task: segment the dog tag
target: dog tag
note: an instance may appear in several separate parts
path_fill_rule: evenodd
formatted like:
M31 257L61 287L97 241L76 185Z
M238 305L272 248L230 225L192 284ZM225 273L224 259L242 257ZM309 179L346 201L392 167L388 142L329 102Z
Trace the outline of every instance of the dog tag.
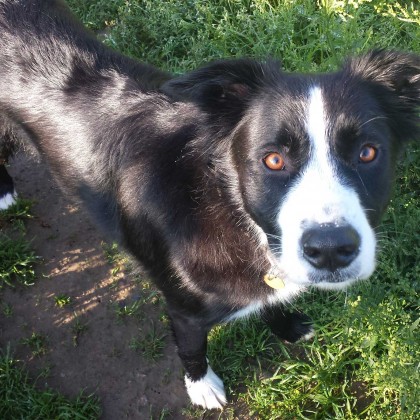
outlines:
M264 275L264 280L266 284L272 288L277 289L281 289L285 287L285 284L283 280L279 277L273 274L268 274Z

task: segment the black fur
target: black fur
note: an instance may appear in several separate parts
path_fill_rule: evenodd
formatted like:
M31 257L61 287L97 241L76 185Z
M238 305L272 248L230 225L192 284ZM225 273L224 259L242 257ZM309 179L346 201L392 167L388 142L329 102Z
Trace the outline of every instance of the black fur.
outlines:
M329 93L332 114L341 115L332 126L341 168L358 190L365 207L370 209L371 224L377 224L389 198L390 180L401 143L419 136L417 107L420 103L420 65L418 56L396 52L375 51L347 62L341 71L330 75L301 76L283 73L277 63L248 60L234 60L217 62L177 78L106 49L74 19L60 0L4 1L0 3L0 104L3 151L9 150L16 136L35 145L64 191L84 204L100 226L114 238L118 239L147 270L165 296L179 352L189 378L199 381L207 371L206 351L208 330L216 323L228 319L237 311L257 301L267 306L272 289L261 280L271 267L266 247L262 246L254 228L255 223L268 234L280 235L273 219L281 199L303 167L309 151L303 124L299 121L302 95L315 80ZM302 314L284 315L277 307L264 311L264 318L276 334L289 341L295 341L311 330ZM359 137L379 134L384 157L382 163L356 172L351 157L362 141ZM288 170L273 174L261 165L261 159L273 144L285 153ZM12 185L4 166L0 164L0 183ZM363 123L376 116L382 117L367 128Z

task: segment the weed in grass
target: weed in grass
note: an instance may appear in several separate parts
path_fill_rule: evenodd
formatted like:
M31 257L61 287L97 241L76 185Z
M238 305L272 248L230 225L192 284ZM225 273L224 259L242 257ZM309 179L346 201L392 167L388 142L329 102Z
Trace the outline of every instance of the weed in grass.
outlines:
M151 283L151 282L145 280L141 280L136 283L140 286L142 294L141 300L145 303L150 303L154 305L158 305L162 302L162 298L161 294Z
M4 234L0 233L0 291L5 285L13 287L15 283L22 284L26 286L32 285L35 278L34 265L39 259L30 248L30 244L23 237L11 238Z
M68 399L58 393L43 387L41 391L37 389L36 384L31 382L27 374L22 367L12 356L7 348L6 352L0 355L0 418L5 419L80 419L91 420L98 419L100 415L100 407L97 397L81 393L73 400Z
M52 368L50 364L47 364L41 369L37 376L37 379L41 379L39 378L45 379L49 377L51 373L51 368Z
M15 204L14 204L5 210L0 210L0 227L2 227L7 223L11 223L13 224L18 221L22 221L33 218L31 213L31 209L34 203L30 200L18 198Z
M32 332L31 336L29 338L23 339L21 340L21 344L28 346L31 351L33 356L41 356L47 353L47 341L46 337L42 335L35 332Z
M0 228L3 229L7 224L11 224L15 231L11 237L0 231L0 290L6 285L13 287L15 283L27 285L32 285L35 277L33 267L39 258L35 256L34 252L30 248L30 244L23 236L25 232L24 220L32 217L30 211L33 202L28 200L18 199L14 205L5 210L0 210Z
M8 318L12 317L13 313L13 309L11 305L9 304L4 302L3 304L2 302L1 308L3 315Z
M168 316L166 312L162 311L159 315L159 321L163 324L161 325L169 326L170 322L169 316Z
M142 304L140 300L136 300L130 303L128 303L124 300L114 303L114 311L117 318L120 321L127 319L129 317L133 317L137 319L143 319L143 314L141 308Z
M118 290L121 278L114 277L114 278L110 284L108 286L111 291L115 291Z
M116 358L120 358L123 354L123 352L120 348L114 347L113 347L109 353L110 357Z
M63 294L60 294L54 297L54 298L56 306L62 308L71 304L71 297L67 296Z
M161 381L162 384L165 385L169 384L170 379L172 375L172 370L170 368L166 368L164 372L163 373Z
M146 333L144 337L140 338L133 337L130 341L129 348L135 351L140 353L148 360L155 362L162 357L166 334L164 333L158 332L154 324L152 323L151 329Z
M127 262L127 258L121 253L118 247L118 244L114 242L110 244L102 241L101 245L106 259L109 264L113 266L111 270L111 274L114 278L121 272L124 267L125 263Z
M75 315L73 323L71 329L73 346L76 347L79 345L79 341L81 336L88 330L88 325L80 319L80 317Z
M172 418L171 410L167 408L163 408L160 412L158 416L154 416L152 413L152 406L150 406L150 420L163 420Z
M118 248L118 244L114 242L110 244L105 242L102 242L101 244L105 257L107 261L110 265L120 262L122 258L120 252Z

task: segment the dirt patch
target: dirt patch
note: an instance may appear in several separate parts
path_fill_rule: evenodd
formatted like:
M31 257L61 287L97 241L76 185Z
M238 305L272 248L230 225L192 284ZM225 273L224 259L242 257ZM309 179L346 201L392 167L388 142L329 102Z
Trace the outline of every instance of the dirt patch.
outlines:
M34 251L44 259L37 269L38 280L34 286L5 291L0 298L12 308L12 315L6 318L2 313L0 320L0 345L3 349L9 342L17 357L25 361L32 376L45 375L38 383L55 389L71 397L76 396L81 388L100 396L104 419L146 419L158 417L163 409L169 409L173 418L186 418L180 412L188 403L183 383L183 374L168 327L163 320L163 304L145 303L149 290L145 290L133 277L122 272L112 273L112 267L105 257L101 244L104 238L94 227L83 210L62 196L45 167L29 158L24 156L17 158L10 169L20 196L34 201L33 213L35 217L27 222L27 238L33 238ZM152 330L165 335L163 353L157 362L152 362L141 353L130 348L130 340L147 337ZM45 339L44 353L35 357L28 345L21 342L29 337L34 333ZM141 302L140 315L130 316L120 320L117 315L118 309L137 301ZM59 296L70 299L70 303L59 308L56 301ZM76 325L83 326L79 332Z

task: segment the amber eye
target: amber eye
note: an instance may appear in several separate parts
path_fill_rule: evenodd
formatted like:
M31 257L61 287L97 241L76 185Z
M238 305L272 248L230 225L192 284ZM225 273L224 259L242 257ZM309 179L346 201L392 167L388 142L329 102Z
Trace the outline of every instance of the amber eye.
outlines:
M283 158L282 155L276 152L273 152L265 156L263 160L265 164L269 169L277 171L283 170L285 166L285 163Z
M374 146L370 145L364 145L360 151L360 153L359 158L361 162L366 163L372 162L375 158L377 154L377 150Z

